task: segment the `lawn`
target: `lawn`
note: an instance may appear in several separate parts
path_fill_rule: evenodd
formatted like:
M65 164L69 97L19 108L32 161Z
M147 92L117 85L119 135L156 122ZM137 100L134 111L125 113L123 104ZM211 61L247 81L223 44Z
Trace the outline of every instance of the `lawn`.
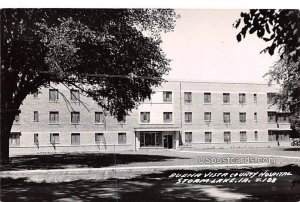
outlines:
M33 155L26 155L11 157L9 165L1 165L1 171L16 170L24 170L47 169L54 169L77 168L96 168L107 167L116 165L124 165L132 163L160 162L168 161L176 159L186 159L182 157L160 155L146 154L137 154L107 153L64 153L62 154Z

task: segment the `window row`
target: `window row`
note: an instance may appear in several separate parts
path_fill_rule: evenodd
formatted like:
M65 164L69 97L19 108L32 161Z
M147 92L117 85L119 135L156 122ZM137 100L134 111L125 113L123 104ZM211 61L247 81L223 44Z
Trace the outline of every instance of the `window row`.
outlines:
M287 113L268 112L268 122L273 123L271 122L278 123L288 123L289 121L289 114ZM50 111L49 114L49 122L52 123L59 123L59 112L57 111ZM143 123L150 123L150 112L140 112L140 122ZM163 112L163 122L166 123L172 123L173 121L173 113L171 112ZM102 125L105 121L105 117L103 113L104 112L95 112L95 120L94 118L95 123L102 123ZM75 112L71 112L71 123L80 123L80 112L74 111ZM223 122L226 123L230 123L231 121L231 117L230 112L223 112ZM192 112L185 112L185 123L192 123L193 119ZM246 112L240 112L239 115L239 122L242 123L246 123L247 117ZM211 122L212 120L212 113L210 112L204 112L204 121L207 122ZM34 111L33 114L33 121L35 122L39 122L39 115L38 111ZM253 119L256 123L258 120L258 116L257 112L253 112ZM15 123L20 123L20 116L18 113L15 117ZM124 119L117 122L121 123L126 123L126 119L124 116Z
M57 102L59 99L59 90L57 89L49 89L49 101L52 102ZM79 90L71 89L70 92L70 101L73 102L79 102L80 100L80 94ZM38 92L34 92L36 93L33 93L33 98L38 98Z
M57 111L50 111L49 114L49 123L59 123L59 112ZM104 124L105 120L105 116L103 112L95 112L94 119L95 123L100 123ZM77 124L75 123L80 123L80 112L74 111L72 112L71 113L71 123ZM38 111L34 111L33 114L33 121L35 122L39 122L39 115ZM19 123L20 121L20 116L18 113L15 117L15 123ZM126 119L124 116L124 119L117 122L122 123L126 123Z
M282 113L272 112L268 112L268 122L271 123L289 123L289 114L287 113Z
M150 112L140 112L140 122L143 123L150 123ZM173 120L173 113L171 112L163 112L163 122L166 123L171 123Z
M193 119L192 118L192 112L185 112L185 123L192 123ZM226 123L230 123L231 121L230 116L230 112L224 112L223 115L223 122ZM204 112L204 121L207 122L211 122L212 120L212 113L210 112ZM242 123L246 123L246 112L240 112L239 115L239 122ZM256 123L257 121L257 112L254 112L253 117L253 119Z
M53 102L57 102L59 99L59 90L57 89L49 89L49 101ZM79 102L80 100L80 94L79 90L72 89L71 91L70 89L70 100L73 102ZM172 91L163 91L163 102L169 103L172 102ZM188 104L192 103L192 92L184 92L184 103ZM271 105L274 101L275 93L267 93L267 103ZM204 103L211 103L211 93L205 91L204 96ZM244 93L239 93L239 103L241 104L245 104L246 102L246 94ZM223 103L228 104L230 103L230 93L223 93ZM257 94L253 94L253 102L257 102ZM39 97L37 92L33 94L34 99L35 98Z
M59 95L60 93L58 89L49 89L49 101L52 102L57 102L59 99ZM80 94L79 90L71 89L70 92L70 100L73 102L79 102L80 100ZM172 91L163 91L163 102L170 103L172 102ZM38 92L33 93L33 95L34 98L38 98Z
M192 103L192 92L184 92L184 102L185 104L189 104ZM209 104L210 104L212 100L211 97L211 93L207 92L208 93L204 93L204 103ZM223 93L223 103L229 104L230 102L230 93ZM239 93L239 103L242 104L246 103L246 94L244 93ZM253 94L253 101L256 102L257 102L257 94Z
M192 135L193 136L192 132L185 132L185 143L187 144L191 144L193 141ZM207 143L211 143L212 141L212 132L205 132L205 142ZM225 131L224 134L224 142L231 142L231 132L229 131ZM240 131L240 142L246 142L247 140L247 135L246 131ZM256 131L254 131L254 135L255 141L258 141L258 132Z
M187 104L191 104L192 102L192 92L184 92L184 103ZM267 102L268 104L272 104L274 101L275 93L267 93ZM223 103L225 104L229 104L231 99L230 98L230 93L223 93ZM208 103L207 104L211 103L212 99L211 98L211 93L207 92L208 93L204 93L204 103ZM245 104L246 102L246 94L244 93L239 93L239 103L241 104ZM257 94L253 94L253 102L257 103Z
M10 136L9 143L10 141L10 146L19 146L20 144L20 133L11 133ZM71 145L80 145L80 133L71 133ZM106 143L104 133L95 133L95 143L98 144ZM59 144L60 142L60 140L59 133L50 133L50 143L53 144ZM126 144L126 133L118 133L118 144ZM38 133L34 133L33 140L34 144L39 145L39 135Z

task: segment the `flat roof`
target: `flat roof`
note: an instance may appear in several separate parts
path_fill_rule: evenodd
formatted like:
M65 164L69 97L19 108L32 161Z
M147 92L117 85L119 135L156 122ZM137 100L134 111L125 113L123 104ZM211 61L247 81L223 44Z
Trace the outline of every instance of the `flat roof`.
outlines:
M165 79L166 82L173 82L190 83L211 83L228 84L244 84L261 85L270 85L268 82L257 82L239 81L233 82L225 81L221 81L205 80L195 80L179 79ZM273 84L270 86L275 86L277 85Z

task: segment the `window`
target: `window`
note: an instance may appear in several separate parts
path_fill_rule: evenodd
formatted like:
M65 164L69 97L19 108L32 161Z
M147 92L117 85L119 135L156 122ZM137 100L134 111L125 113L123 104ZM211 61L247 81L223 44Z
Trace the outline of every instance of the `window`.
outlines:
M118 144L126 144L126 133L118 133Z
M271 141L277 141L278 139L276 136L276 134L273 134L273 131L268 131L268 140Z
M192 132L185 132L185 143L188 144L192 143Z
M103 112L95 112L95 123L104 123L104 116Z
M205 132L205 142L207 143L211 143L212 141L212 133L210 132Z
M275 124L276 120L276 112L268 112L268 122L274 122Z
M55 144L55 143L59 143L59 133L50 133L50 143Z
M211 122L211 112L204 112L204 121L207 122Z
M38 98L38 92L34 92L33 94L33 98Z
M190 92L184 92L184 103L188 104L192 103L192 93Z
M226 143L231 142L231 136L230 132L224 132L224 142L228 142Z
M257 112L254 112L254 121L257 122L258 121L257 116Z
M96 143L105 142L104 135L103 133L95 133L95 141Z
M58 89L49 89L49 101L53 102L58 101Z
M239 116L240 123L246 123L246 113L245 112L241 112L240 111Z
M191 123L192 121L192 112L185 112L185 123Z
M80 133L71 133L71 145L80 145Z
M20 137L21 133L10 133L9 142L9 146L20 146Z
M224 123L230 123L230 112L224 112L223 115L223 119Z
M162 145L162 133L160 132L141 132L140 135L140 146L143 147L147 147L156 146L161 147Z
M258 141L258 132L256 130L254 133L255 137L255 141Z
M34 111L34 122L38 122L39 120L39 116L38 111Z
M280 123L288 123L289 121L289 114L287 113L278 113L277 118L277 122Z
M253 100L256 104L257 100L257 94L253 94Z
M290 135L290 131L281 131L269 130L268 133L268 137L269 141L289 141Z
M123 117L122 119L117 122L120 124L125 124L126 122L126 117Z
M245 104L246 102L246 97L245 93L240 93L239 96L239 103L241 104Z
M20 123L20 113L17 113L15 116L14 122L16 123Z
M79 90L72 90L74 89L70 90L71 101L74 102L79 102L80 98Z
M34 144L38 145L39 143L38 137L38 133L34 133Z
M172 92L170 91L164 91L163 94L163 102L172 102Z
M211 103L211 93L204 93L204 103Z
M164 123L168 123L172 122L172 112L163 112L163 117Z
M75 124L80 123L80 112L71 112L71 123Z
M246 131L241 131L240 134L240 142L246 142L247 140Z
M229 103L230 103L230 93L223 93L223 103L226 103L224 104Z
M141 112L140 115L140 121L143 123L149 123L150 121L150 112Z
M267 93L267 104L273 104L275 95L275 93Z
M55 111L51 111L49 114L49 122L52 123L59 123L59 112Z

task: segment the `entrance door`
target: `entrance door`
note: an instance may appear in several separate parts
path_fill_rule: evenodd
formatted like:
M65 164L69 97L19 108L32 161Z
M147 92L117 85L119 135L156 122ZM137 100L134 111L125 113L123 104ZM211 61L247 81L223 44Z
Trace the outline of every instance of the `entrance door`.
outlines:
M164 135L163 144L164 142L164 148L170 149L171 147L172 149L172 144L173 140L172 135Z

